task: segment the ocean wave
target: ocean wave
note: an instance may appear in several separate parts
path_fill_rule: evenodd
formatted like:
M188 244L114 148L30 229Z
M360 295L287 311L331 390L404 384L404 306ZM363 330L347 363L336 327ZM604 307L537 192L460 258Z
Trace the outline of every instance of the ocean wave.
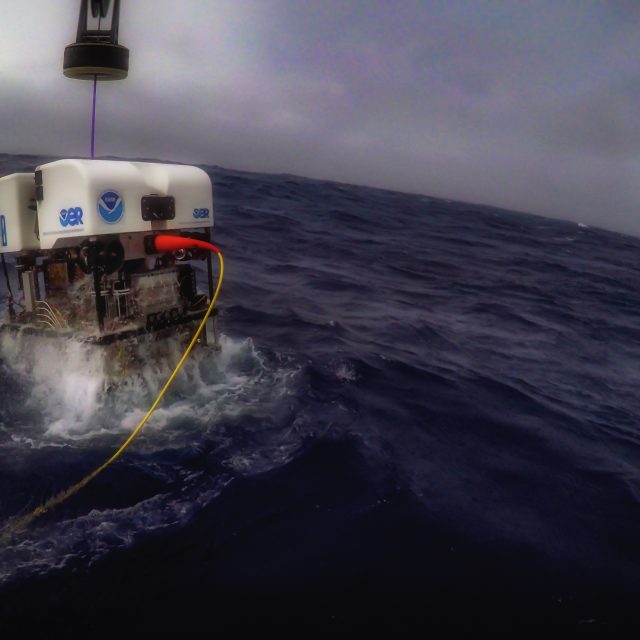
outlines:
M260 175L207 167L216 187L216 237L228 260L228 274L220 300L221 352L196 351L146 428L118 463L66 504L42 517L33 528L14 533L0 553L0 577L28 592L32 580L69 579L81 570L91 588L104 576L95 567L117 556L148 570L152 561L164 569L163 544L176 542L190 559L171 564L170 575L183 585L206 583L219 599L225 592L213 585L223 565L241 593L263 593L265 584L286 590L286 575L324 575L326 594L351 571L354 594L372 583L388 599L407 567L413 567L418 611L425 593L440 593L457 613L461 583L480 611L523 593L540 597L518 603L535 619L538 609L526 602L553 603L587 592L586 611L610 588L626 596L637 592L640 558L633 540L640 522L638 514L640 298L637 294L639 240L589 227L476 205L284 175ZM15 340L0 336L0 389L0 516L23 514L84 476L109 456L138 422L180 355L179 345L167 343L157 355L140 344L137 370L109 391L103 360L86 346L70 343L37 345L24 335ZM44 159L0 155L0 167L9 172ZM136 584L116 586L135 601ZM206 274L202 263L195 268L201 283Z

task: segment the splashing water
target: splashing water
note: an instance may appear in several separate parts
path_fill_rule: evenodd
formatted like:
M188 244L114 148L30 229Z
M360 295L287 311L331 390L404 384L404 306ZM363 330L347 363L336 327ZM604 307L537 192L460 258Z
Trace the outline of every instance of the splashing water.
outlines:
M93 561L111 549L132 544L139 531L184 525L204 504L215 498L234 474L251 474L282 462L299 444L302 434L277 428L271 434L268 422L254 434L245 434L244 446L235 444L225 432L243 420L278 414L299 369L294 364L282 366L278 359L257 352L251 339L239 340L221 336L221 350L196 349L124 462L134 474L153 478L154 489L116 507L106 505L90 506L87 514L62 520L19 533L0 553L0 583L18 575L35 574L63 566L77 543L91 539L82 553ZM114 383L108 376L107 354L98 347L71 341L57 341L25 335L14 338L3 335L0 344L2 378L14 380L21 396L8 414L6 401L0 411L1 431L0 448L21 460L13 480L22 483L22 473L35 469L46 459L48 493L62 488L87 462L105 457L131 432L170 373L182 350L179 341L140 342L135 349L135 361L142 364ZM204 453L204 469L183 464L180 458ZM215 459L216 474L208 472L211 454ZM18 508L25 512L36 505L27 501ZM2 510L3 516L13 515L10 507ZM122 464L114 476L122 473Z
M5 377L14 376L23 395L20 399L24 412L21 422L29 422L47 445L76 440L90 440L100 433L120 434L133 428L168 377L182 351L182 345L176 340L140 342L135 347L134 359L139 364L115 380L108 372L110 354L102 348L74 341L56 341L46 338L22 335L16 338L3 334L0 339L0 351ZM163 430L185 417L201 425L209 423L223 412L233 415L257 405L274 401L284 393L287 381L294 371L274 369L254 347L251 339L235 340L222 336L220 353L209 349L195 350L155 414L153 421L156 429Z

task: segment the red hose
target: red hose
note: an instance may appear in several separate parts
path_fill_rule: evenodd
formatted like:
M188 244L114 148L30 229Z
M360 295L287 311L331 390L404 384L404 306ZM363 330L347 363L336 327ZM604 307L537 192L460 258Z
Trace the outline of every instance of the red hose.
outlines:
M220 254L219 249L209 242L187 237L168 235L159 235L154 238L156 251L160 253L172 251L192 249L205 249Z

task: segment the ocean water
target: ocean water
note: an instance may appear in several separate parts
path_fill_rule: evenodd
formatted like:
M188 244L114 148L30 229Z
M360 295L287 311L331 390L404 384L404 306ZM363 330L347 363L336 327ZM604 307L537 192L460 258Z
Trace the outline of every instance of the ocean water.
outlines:
M574 635L637 628L640 585L640 240L582 225L465 203L285 175L253 174L205 166L214 183L215 241L225 256L226 276L220 299L221 353L196 352L145 429L122 458L78 494L22 530L6 535L0 547L0 627L4 639L30 632L76 634L116 629L121 638L156 633L188 634L277 629L300 636L319 630L356 633L372 628L398 636L419 632L508 628L520 634L556 627ZM170 342L161 354L139 345L143 368L106 393L100 353L79 345L0 338L0 521L24 513L71 485L110 456L141 418L181 354ZM0 174L29 170L47 158L0 155Z

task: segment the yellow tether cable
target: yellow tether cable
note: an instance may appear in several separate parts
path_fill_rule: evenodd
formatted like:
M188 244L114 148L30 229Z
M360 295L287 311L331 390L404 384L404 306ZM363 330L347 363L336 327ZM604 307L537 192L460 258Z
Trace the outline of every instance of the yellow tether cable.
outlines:
M115 453L101 465L74 485L52 497L25 516L10 519L3 528L0 536L0 540L5 538L12 531L25 528L38 517L76 493L118 459L140 432L155 410L180 370L196 343L206 324L212 312L218 297L224 274L224 262L220 252L216 250L220 265L220 269L217 286L209 306L199 326L177 365L152 404L144 416L132 432Z

